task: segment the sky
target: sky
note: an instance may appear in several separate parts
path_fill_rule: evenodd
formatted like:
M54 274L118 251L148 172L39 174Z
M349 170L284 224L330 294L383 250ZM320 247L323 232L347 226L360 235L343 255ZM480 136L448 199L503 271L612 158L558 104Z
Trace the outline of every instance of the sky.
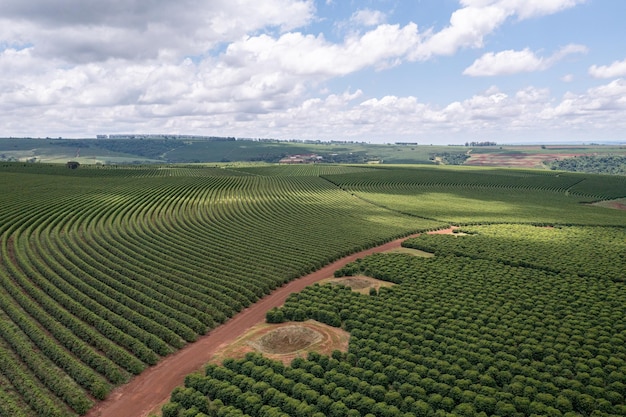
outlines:
M251 138L364 141L372 143L415 142L422 144L459 144L469 141L490 141L498 143L564 143L626 141L626 0L79 0L1 0L0 5L0 137L94 137L99 134L181 134Z

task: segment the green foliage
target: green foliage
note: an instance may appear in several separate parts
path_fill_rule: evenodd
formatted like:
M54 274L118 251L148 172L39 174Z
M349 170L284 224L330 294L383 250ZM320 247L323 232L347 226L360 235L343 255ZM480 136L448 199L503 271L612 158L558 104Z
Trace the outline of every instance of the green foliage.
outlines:
M471 233L467 236L423 235L403 242L403 246L427 251L442 255L451 254L470 257L474 259L486 259L501 262L508 265L530 267L554 272L619 281L626 280L624 273L626 266L623 255L626 251L626 229L607 227L539 227L523 225L491 225L493 226L466 227L462 230Z
M444 228L450 221L579 224L552 230L563 244L552 248L548 236L528 234L529 226L518 226L528 241L503 237L504 228L456 238L456 244L471 239L481 240L482 253L462 248L432 248L440 255L430 260L399 254L369 257L345 268L337 274L365 273L398 284L370 296L353 293L348 288L318 286L290 298L284 308L268 311L268 322L314 319L352 331L350 353L331 357L313 356L288 367L251 358L225 366L236 374L224 376L215 370L209 384L189 377L189 387L201 393L181 390L165 412L186 415L368 415L430 415L434 412L503 414L534 409L548 414L583 411L619 414L626 383L622 352L614 347L623 344L623 331L606 324L619 323L617 306L623 305L618 283L624 261L614 251L623 251L624 213L578 204L587 200L623 196L622 182L598 176L529 171L321 165L249 167L166 166L100 167L83 165L77 170L46 164L2 163L0 169L0 274L2 322L0 329L0 413L20 415L80 415L113 388L219 324L279 286L343 256L414 232ZM506 321L512 342L488 339L484 347L477 341ZM478 304L465 306L453 304L450 291ZM425 300L434 300L437 310L424 310ZM503 246L498 259L486 255L496 252L496 242ZM563 335L546 332L549 326L562 328ZM508 291L517 295L513 300L497 298ZM497 296L486 296L485 288L496 289ZM496 361L511 361L511 367L500 367ZM508 281L497 280L490 271L507 277ZM486 349L498 357L489 362ZM594 297L604 297L602 310ZM537 324L539 317L546 318L544 327ZM462 343L477 345L463 351ZM443 253L459 255L450 261ZM466 314L473 320L458 322ZM585 394L597 400L592 406Z
M572 174L527 170L479 169L448 167L429 168L397 167L379 167L365 172L323 176L327 180L367 202L407 215L462 224L481 223L514 223L573 224L624 225L624 217L622 212L590 206L581 209L581 203L626 196L626 179L622 177L612 177L589 174Z
M361 201L317 176L319 172L358 172L360 168L336 167L297 168L260 175L242 170L210 167L81 167L80 171L44 164L5 164L0 193L0 284L3 290L0 304L8 322L3 329L8 349L21 353L15 359L25 363L28 380L9 373L1 390L8 410L25 404L24 414L40 414L47 401L60 401L80 415L94 404L92 398L104 399L115 386L214 327L281 284L320 267L344 255L414 231L438 227L443 223L403 216ZM340 325L339 315L320 311L317 318L332 325ZM30 390L38 394L38 401L25 394Z
M567 171L617 175L626 175L626 156L620 155L609 155L583 155L571 158L560 159L546 162L546 165L553 170Z
M465 152L443 152L441 153L433 153L430 158L432 160L438 163L446 165L462 165L466 160L470 158L470 155Z
M298 313L302 319L314 318L319 310L341 315L342 326L351 332L348 354L335 353L330 357L311 352L306 359L296 358L287 368L257 354L249 354L243 359L228 359L222 366L210 365L204 375L187 380L187 385L212 398L223 391L233 395L218 398L239 409L240 393L253 391L264 404L278 407L289 415L297 415L306 400L311 412L322 415L431 416L475 416L586 415L611 417L623 414L626 382L626 289L620 280L611 280L604 274L577 274L571 262L580 257L578 265L589 262L592 269L615 263L617 270L624 271L623 229L589 227L547 228L513 225L469 227L470 236L428 235L406 242L437 243L434 258L421 258L399 253L376 254L357 260L335 274L353 273L392 278L398 284L371 298L337 285L314 285L288 297L284 305L271 314L282 311L286 319ZM506 261L514 252L522 259L537 259L536 264ZM582 241L586 238L599 247L595 253ZM581 249L567 256L579 244ZM554 256L538 256L543 251Z

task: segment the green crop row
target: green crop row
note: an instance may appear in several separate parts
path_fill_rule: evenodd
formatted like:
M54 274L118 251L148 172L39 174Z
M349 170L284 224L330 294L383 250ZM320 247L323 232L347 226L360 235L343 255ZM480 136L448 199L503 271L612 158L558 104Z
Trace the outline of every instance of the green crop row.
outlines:
M9 391L13 390L20 394L20 399L27 407L19 409L16 402L1 403L0 409L12 412L18 410L16 414L5 414L7 415L18 416L20 415L29 416L34 414L39 416L54 417L63 417L72 415L76 415L67 410L51 392L46 389L33 373L26 368L12 350L8 347L0 346L0 372L5 379L10 382L11 389L3 388L3 397L7 398L9 395Z
M494 260L511 265L538 268L553 272L565 272L583 277L593 277L618 281L626 280L624 260L623 254L626 253L626 230L622 228L602 227L568 227L550 228L519 225L494 225L490 226L470 227L463 228L471 235L451 239L447 236L425 235L405 241L403 246L440 254L454 254L473 258Z
M116 385L202 334L283 283L349 253L418 230L440 227L442 223L404 217L355 199L327 181L301 171L297 176L261 175L239 170L201 167L91 168L72 170L52 166L28 167L11 166L6 170L0 198L1 241L0 282L6 293L6 310L11 313L10 321L21 328L36 347L32 357L15 357L22 361L49 361L59 368L57 379L73 381L96 398L102 398ZM44 397L57 398L81 414L85 408L57 388L39 393ZM23 411L26 416L43 413L34 404ZM37 383L50 384L42 373L28 377ZM324 168L324 172L354 172L360 169Z
M442 228L451 222L480 223L503 221L509 223L594 224L624 227L621 212L578 204L589 196L618 196L620 184L591 177L549 172L411 167L342 166L336 165L229 167L184 166L82 167L73 171L62 166L9 164L0 168L0 276L7 327L23 333L20 343L36 347L29 356L11 355L9 360L19 362L26 386L38 387L39 394L49 399L52 409L82 411L80 403L60 388L49 389L50 379L34 371L41 363L54 363L56 376L78 385L85 395L103 398L111 388L206 332L287 281L317 269L338 258L414 232ZM354 320L348 308L332 309L333 303L300 300L301 306L288 305L276 319L313 317L334 326ZM0 389L9 409L21 405L24 415L40 415L39 406L17 388ZM399 281L390 265L377 271L386 279ZM236 408L216 403L221 413L237 413ZM22 380L16 375L2 379L11 387ZM11 352L14 346L7 342L3 349ZM592 192L585 188L585 182L593 183Z
M46 358L34 354L36 349L25 334L20 332L17 328L3 319L0 323L0 335L40 381L52 392L66 403L79 414L83 414L94 404L74 380L64 378L62 372L50 361ZM25 330L32 335L32 327ZM4 310L6 306L4 302L0 301Z

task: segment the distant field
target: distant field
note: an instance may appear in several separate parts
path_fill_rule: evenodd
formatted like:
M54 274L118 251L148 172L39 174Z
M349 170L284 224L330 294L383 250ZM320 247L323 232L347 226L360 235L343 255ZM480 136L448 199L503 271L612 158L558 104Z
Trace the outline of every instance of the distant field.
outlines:
M559 159L571 158L583 155L604 155L609 154L622 155L626 155L626 146L569 146L556 145L552 146L516 146L486 147L482 148L478 147L472 148L470 153L470 157L465 163L465 165L479 166L491 166L525 168L545 168L544 162Z
M416 164L461 164L479 166L493 166L547 169L543 162L583 155L626 155L626 146L591 145L585 146L555 145L533 146L492 146L482 147L427 145L409 145L353 143L309 143L278 141L229 140L171 140L143 139L113 140L80 139L72 140L50 139L18 139L0 138L0 161L41 162L63 163L72 160L91 165L175 163L221 163L256 162L275 163L288 156L314 154L320 156L323 163Z

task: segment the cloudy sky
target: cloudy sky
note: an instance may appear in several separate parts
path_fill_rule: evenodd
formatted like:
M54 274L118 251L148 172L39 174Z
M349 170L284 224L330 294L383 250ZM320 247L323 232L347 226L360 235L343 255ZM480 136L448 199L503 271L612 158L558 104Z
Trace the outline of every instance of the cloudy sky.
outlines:
M626 0L111 0L1 0L0 5L0 136L83 137L116 133L163 133L289 139L354 140L376 142L412 141L445 144L484 139L500 143L626 141Z

